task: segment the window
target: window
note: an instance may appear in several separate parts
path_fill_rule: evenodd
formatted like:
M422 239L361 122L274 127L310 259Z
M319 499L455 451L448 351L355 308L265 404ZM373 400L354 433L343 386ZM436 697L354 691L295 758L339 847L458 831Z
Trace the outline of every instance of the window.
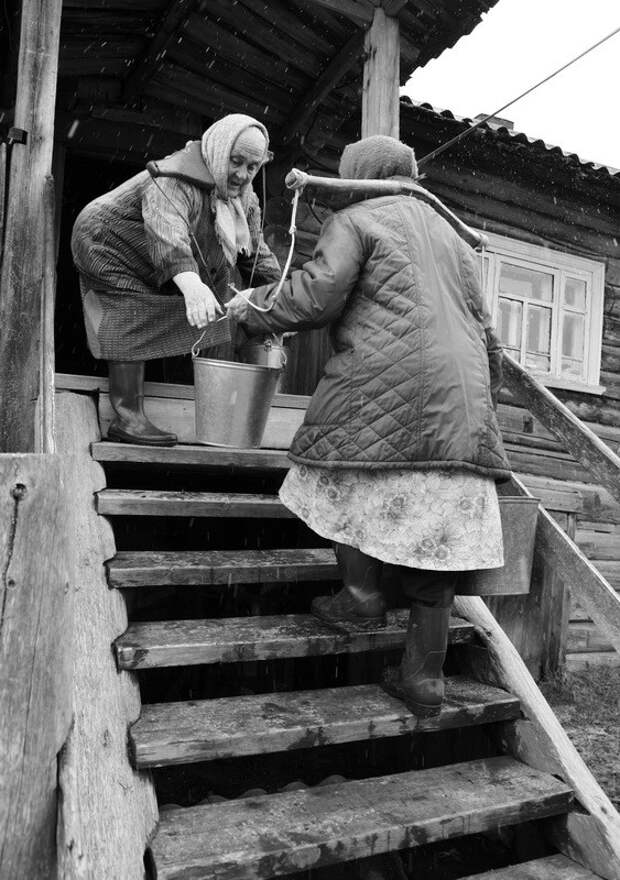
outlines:
M483 257L483 286L498 332L506 351L547 385L599 393L603 390L599 385L604 293L604 267L601 263L488 233L489 245Z

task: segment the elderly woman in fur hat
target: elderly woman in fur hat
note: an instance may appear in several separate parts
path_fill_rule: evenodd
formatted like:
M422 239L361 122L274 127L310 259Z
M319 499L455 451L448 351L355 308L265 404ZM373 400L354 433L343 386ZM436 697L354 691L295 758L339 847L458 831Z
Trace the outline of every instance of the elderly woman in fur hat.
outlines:
M94 357L108 360L110 401L116 415L107 432L110 439L138 444L172 446L177 436L159 429L143 414L144 360L188 353L200 335L200 329L224 313L223 306L230 297L229 282L249 284L252 271L259 284L273 281L281 275L277 260L261 239L260 207L251 182L268 157L268 132L260 122L243 114L231 114L214 123L198 141L192 141L182 150L158 162L149 163L146 170L85 206L75 222L72 237L73 257L79 273L88 345Z
M474 253L429 202L406 194L358 200L332 215L324 224L312 260L290 277L270 312L256 312L245 299L263 308L269 305L274 285L261 286L233 298L228 309L251 333L294 330L330 325L334 353L327 365L289 452L293 463L280 491L281 500L317 533L333 541L345 587L334 596L314 599L313 614L339 629L382 623L387 611L380 575L384 562L396 566L411 606L406 645L400 666L386 677L385 688L403 699L419 717L439 713L444 691L442 668L446 651L450 610L458 579L463 571L500 567L503 563L502 534L495 480L509 477L510 468L503 449L494 409L501 378L501 350L483 302ZM339 170L343 178L415 178L417 171L413 150L395 139L370 137L345 148Z

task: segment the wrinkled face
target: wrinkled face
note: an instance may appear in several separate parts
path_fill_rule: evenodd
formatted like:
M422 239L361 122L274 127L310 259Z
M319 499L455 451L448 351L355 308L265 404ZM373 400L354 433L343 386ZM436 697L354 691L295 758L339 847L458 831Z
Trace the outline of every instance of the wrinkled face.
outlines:
M229 198L233 198L239 195L243 186L252 181L260 167L262 155L257 158L256 155L247 150L233 147L229 160L228 175L228 194Z
M257 127L250 127L239 134L232 147L229 159L228 174L228 198L234 198L240 194L242 188L253 180L264 159L267 147L267 143L263 134Z

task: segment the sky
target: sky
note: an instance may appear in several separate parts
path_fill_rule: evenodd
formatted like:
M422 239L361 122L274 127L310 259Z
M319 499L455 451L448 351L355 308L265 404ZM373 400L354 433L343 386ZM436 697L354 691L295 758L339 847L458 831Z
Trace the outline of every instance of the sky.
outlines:
M416 101L427 102L439 109L447 109L459 116L474 117L481 113L491 113L620 26L620 0L499 0L472 33L460 39L456 45L414 73L402 91ZM598 162L620 169L620 37L620 33L550 81L499 114L513 121L516 130L579 155L582 160Z

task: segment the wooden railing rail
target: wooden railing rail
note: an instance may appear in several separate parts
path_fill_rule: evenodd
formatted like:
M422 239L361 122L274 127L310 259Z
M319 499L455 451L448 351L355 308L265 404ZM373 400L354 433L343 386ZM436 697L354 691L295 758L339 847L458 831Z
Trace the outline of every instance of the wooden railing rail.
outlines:
M576 459L607 489L614 499L620 502L620 458L589 428L585 425L551 392L533 377L509 355L504 354L504 383L545 427L554 434L570 454Z
M620 596L544 508L540 505L539 509L536 539L536 550L545 556L546 561L552 562L556 573L616 651L620 652ZM533 496L517 477L513 476L510 483L509 494Z

